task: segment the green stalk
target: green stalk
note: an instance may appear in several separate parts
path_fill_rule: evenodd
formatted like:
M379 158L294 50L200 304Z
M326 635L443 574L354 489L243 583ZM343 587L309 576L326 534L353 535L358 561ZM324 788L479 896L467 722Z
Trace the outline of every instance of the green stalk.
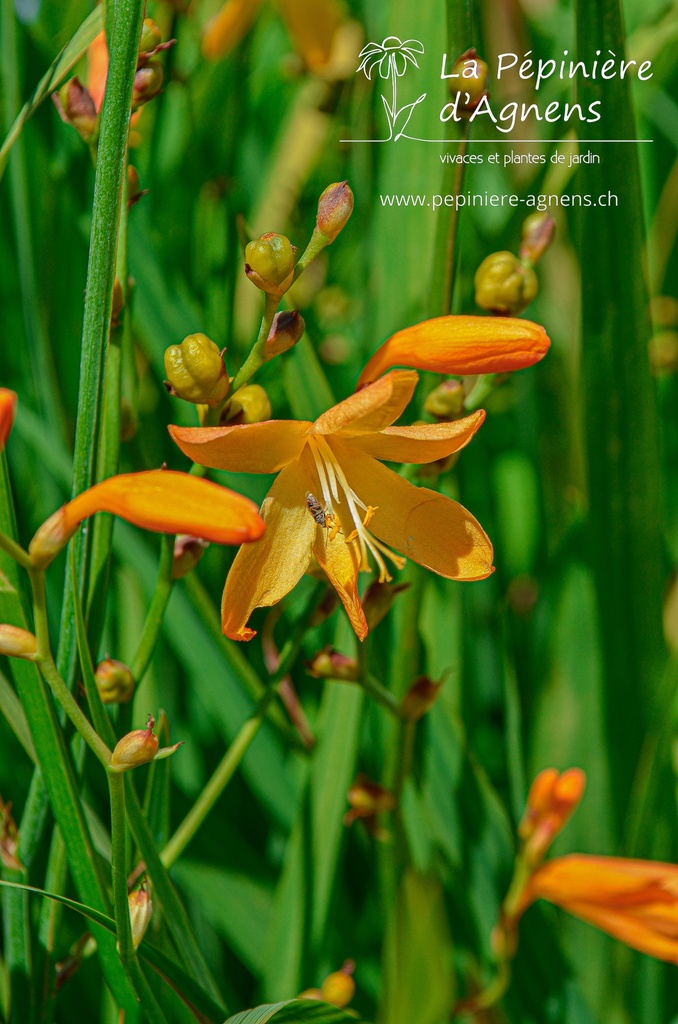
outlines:
M142 971L133 941L129 908L127 883L126 860L125 788L123 775L109 769L108 776L111 810L111 848L113 900L120 959L148 1019L153 1024L167 1024L166 1019Z
M241 387L244 386L264 362L263 352L276 311L280 303L279 297L265 293L265 299L264 310L257 338L247 358L234 378L231 390L232 395Z
M144 5L143 0L119 0L115 7L110 42L110 55L106 91L102 108L95 180L83 326L79 392L74 454L72 494L77 495L94 483L98 461L100 422L103 399L104 370L109 333L131 103ZM70 682L76 655L71 588L67 580L64 595L61 636L58 663L62 673ZM81 593L84 593L86 558L86 549L82 533L76 536L76 562Z
M172 570L175 538L171 536L162 536L161 541L160 558L156 586L143 628L138 647L130 666L130 671L137 685L141 682L149 667L161 629L164 615L173 585Z

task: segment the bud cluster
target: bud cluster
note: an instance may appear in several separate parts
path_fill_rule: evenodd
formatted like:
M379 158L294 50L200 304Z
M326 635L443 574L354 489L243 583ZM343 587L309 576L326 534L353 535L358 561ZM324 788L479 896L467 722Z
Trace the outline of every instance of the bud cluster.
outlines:
M538 212L527 218L523 224L519 256L506 250L492 253L482 261L475 274L475 300L478 306L499 315L515 316L521 313L536 297L538 290L538 281L533 267L552 242L555 230L555 223L548 214Z

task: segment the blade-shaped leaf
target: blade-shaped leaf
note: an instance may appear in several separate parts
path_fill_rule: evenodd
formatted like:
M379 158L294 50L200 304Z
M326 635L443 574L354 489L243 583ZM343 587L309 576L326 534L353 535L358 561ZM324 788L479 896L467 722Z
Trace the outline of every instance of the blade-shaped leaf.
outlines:
M267 1004L240 1013L228 1019L224 1024L266 1024L270 1021L275 1021L275 1024L356 1024L356 1017L352 1012L315 1000L295 999L289 1001Z

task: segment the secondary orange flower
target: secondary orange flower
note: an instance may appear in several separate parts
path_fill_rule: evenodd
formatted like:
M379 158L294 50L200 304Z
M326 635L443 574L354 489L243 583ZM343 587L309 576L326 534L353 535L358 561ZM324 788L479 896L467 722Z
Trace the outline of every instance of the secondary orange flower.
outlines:
M109 512L147 530L166 533L190 533L196 537L223 544L238 544L259 539L265 528L253 501L216 484L185 473L157 470L114 476L81 493L51 516L38 530L28 548L35 565L44 566L50 563L75 532L81 521L99 511Z
M13 426L17 400L16 392L0 386L0 453L4 448Z
M337 6L333 0L279 0L278 7L295 46L308 68L314 72L323 69L330 61L335 34L342 20ZM220 59L233 49L250 29L260 11L262 0L228 0L206 26L202 44L203 55L209 59Z
M550 341L543 327L530 321L507 317L461 316L443 316L416 324L393 335L374 354L360 375L358 388L376 379L385 371L395 366L407 366L439 373L462 375L509 372L530 366L542 359L550 347Z
M531 865L536 866L543 859L556 836L561 832L578 806L583 796L586 783L585 773L580 768L572 768L560 773L555 768L547 768L540 772L532 783L528 796L526 810L518 828L518 834L524 845L524 854Z
M363 640L368 629L358 593L358 572L369 571L369 556L375 561L381 581L390 580L388 562L400 569L406 560L398 552L446 578L472 580L485 578L493 571L491 543L476 519L459 504L435 491L414 486L377 461L428 463L445 457L465 446L484 420L483 410L451 423L400 427L391 426L402 413L413 394L419 376L414 371L394 371L331 408L315 421L270 421L226 427L202 428L169 427L172 436L183 452L197 463L234 472L279 473L260 510L268 530L260 544L239 550L228 577L222 601L222 626L226 636L247 641L255 634L246 624L254 608L275 604L291 590L306 571L313 554L342 599L356 634Z
M539 898L546 899L631 947L656 958L678 964L678 866L665 863L609 857L602 857L574 854L549 860L533 875L527 887L523 909Z

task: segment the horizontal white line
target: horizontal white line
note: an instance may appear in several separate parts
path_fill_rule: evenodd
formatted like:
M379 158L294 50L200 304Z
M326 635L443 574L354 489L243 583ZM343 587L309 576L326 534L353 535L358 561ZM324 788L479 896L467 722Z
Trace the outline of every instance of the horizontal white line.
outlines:
M500 143L507 144L530 143L578 143L583 144L618 143L636 144L653 143L654 139L490 139L477 139L471 138L467 141L469 145L477 143L484 144L493 144ZM457 140L443 139L435 140L409 139L409 141L416 141L437 144L453 145ZM389 142L394 140L373 140L339 139L340 143L378 143Z

